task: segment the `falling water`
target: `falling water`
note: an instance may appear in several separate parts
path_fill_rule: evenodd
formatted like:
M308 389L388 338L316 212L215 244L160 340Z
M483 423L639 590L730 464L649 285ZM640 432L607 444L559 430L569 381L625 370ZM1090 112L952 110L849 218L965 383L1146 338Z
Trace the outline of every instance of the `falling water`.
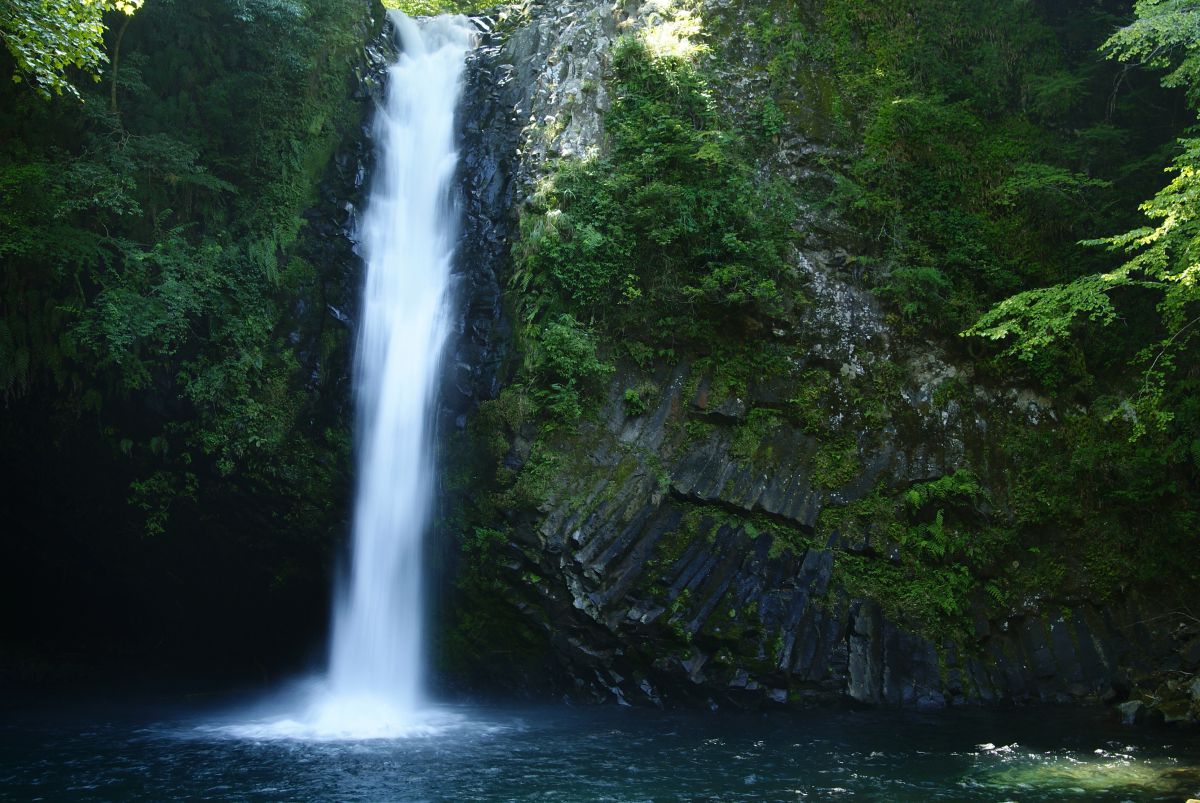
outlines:
M405 727L419 708L422 690L422 545L431 503L430 410L447 324L447 284L458 225L449 190L457 165L454 120L465 56L474 32L464 17L439 17L420 24L400 14L394 14L403 53L390 71L387 98L375 121L380 160L360 235L367 266L357 358L358 488L354 514L352 565L348 589L335 614L328 685L340 720L367 729Z
M375 178L359 236L367 264L356 365L358 483L353 522L353 549L348 583L335 609L328 676L301 722L291 718L242 729L248 735L323 738L365 738L426 732L434 716L422 707L423 671L422 545L431 505L430 411L447 325L447 286L458 222L450 194L456 167L454 116L466 54L474 39L473 28L465 17L443 16L419 22L392 11L402 55L389 71L387 99L376 115L375 134L379 149Z

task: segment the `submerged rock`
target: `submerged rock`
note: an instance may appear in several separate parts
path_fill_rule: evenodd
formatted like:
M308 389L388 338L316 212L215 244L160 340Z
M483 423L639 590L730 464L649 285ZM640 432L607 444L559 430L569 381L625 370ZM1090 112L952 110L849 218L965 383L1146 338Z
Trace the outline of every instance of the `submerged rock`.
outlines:
M1130 725L1139 724L1145 719L1145 704L1139 700L1133 700L1119 704L1116 708L1123 724Z

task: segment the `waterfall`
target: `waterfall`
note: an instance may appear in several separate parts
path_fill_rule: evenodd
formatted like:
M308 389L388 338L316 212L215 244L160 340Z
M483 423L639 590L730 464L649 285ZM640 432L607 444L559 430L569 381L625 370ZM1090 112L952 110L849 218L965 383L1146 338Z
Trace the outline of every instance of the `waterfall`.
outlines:
M376 116L375 133L380 155L359 238L365 256L366 272L356 364L358 483L353 522L353 548L349 584L335 612L328 679L332 715L352 729L402 727L412 720L421 703L423 672L422 544L432 503L430 414L447 326L447 290L458 221L450 196L457 163L454 122L466 52L473 41L473 29L464 17L439 17L420 23L393 12L403 52L390 70L386 101Z
M292 717L233 730L240 735L338 739L399 736L425 732L438 717L422 705L424 664L423 645L422 542L428 527L432 499L431 412L448 324L448 284L459 219L450 194L457 164L454 123L466 53L473 43L475 30L464 16L443 16L417 22L398 12L389 12L400 39L401 55L389 71L386 99L376 116L377 167L358 238L367 266L355 365L357 429L357 483L349 574L335 606L328 675L300 721Z
M422 685L422 548L431 502L430 410L447 326L447 285L458 224L450 192L457 165L454 120L465 56L474 31L463 17L439 17L419 24L398 13L392 16L401 37L402 55L390 71L386 103L376 117L376 136L381 152L360 235L367 267L357 357L358 488L354 512L352 565L349 586L335 614L330 663L330 689L335 696L386 708L400 718L418 708Z

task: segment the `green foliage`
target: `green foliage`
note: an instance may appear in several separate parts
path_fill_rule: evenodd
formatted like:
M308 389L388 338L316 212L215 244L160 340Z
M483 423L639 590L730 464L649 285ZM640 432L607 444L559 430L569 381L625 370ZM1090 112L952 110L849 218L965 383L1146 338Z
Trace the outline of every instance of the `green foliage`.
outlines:
M480 569L486 566L490 561L494 560L499 549L509 542L509 536L506 532L492 528L482 527L475 527L469 535L461 540L461 549L471 568Z
M779 309L780 283L792 234L789 227L792 205L781 188L758 188L734 138L720 126L704 81L694 66L680 57L654 55L636 39L624 39L614 51L614 103L606 119L611 144L604 158L562 162L538 195L533 209L522 216L513 287L521 293L530 319L549 309L565 309L580 318L594 317L607 333L618 334L651 321L652 343L666 345L715 339L714 327L740 324L747 314L770 315Z
M1200 272L1200 225L1195 212L1200 206L1200 139L1180 139L1181 150L1170 168L1173 178L1139 209L1150 223L1104 239L1084 242L1122 255L1125 261L1114 270L1087 274L1066 283L1024 291L1000 302L963 333L1006 342L1008 354L1027 362L1035 361L1089 328L1086 324L1109 325L1122 316L1123 309L1137 294L1153 293L1157 298L1157 321L1140 321L1132 336L1141 349L1131 360L1142 381L1132 390L1133 437L1143 436L1149 429L1170 429L1179 392L1173 387L1178 365L1194 359ZM1184 87L1193 105L1200 103L1200 9L1176 0L1143 0L1136 5L1137 19L1104 42L1104 50L1115 59L1171 70L1161 81L1165 87Z
M635 387L626 389L624 396L626 413L632 417L640 416L646 412L656 403L659 393L659 387L651 381L643 381Z
M385 7L398 10L411 17L434 16L445 14L475 14L495 8L501 4L491 0L386 0Z
M960 564L919 566L894 564L862 556L839 552L835 554L835 573L851 595L878 600L886 614L904 621L929 637L935 639L953 638L962 642L969 632L967 625L972 590L977 582L966 567Z
M1162 79L1163 86L1184 88L1193 104L1200 104L1200 15L1195 5L1187 0L1136 0L1134 21L1113 34L1102 47L1110 56L1125 62L1139 63L1145 67L1170 70Z
M843 540L869 542L875 554L836 553L838 582L852 595L876 599L888 614L906 621L933 637L943 637L948 633L963 639L970 630L971 605L986 600L1002 609L1011 595L1009 589L1018 586L1017 578L1006 577L1001 581L993 580L1018 542L1016 529L995 524L982 513L989 507L990 497L970 471L960 470L932 481L915 484L902 493L892 494L881 488L864 498L843 507L823 510L818 525L819 534L837 531ZM883 559L892 548L897 550L898 560Z
M596 340L591 331L569 314L563 313L542 326L532 325L526 329L526 370L541 381L543 387L539 395L546 408L563 422L578 421L585 409L584 393L598 390L601 381L614 372L614 366L598 358Z
M749 412L745 420L736 427L729 451L731 456L742 462L751 462L757 455L769 460L772 451L770 441L783 425L783 420L775 411L765 408L755 408Z
M270 512L272 533L297 540L337 525L349 442L344 423L328 415L335 396L322 397L327 365L345 359L346 334L323 327L322 280L307 251L315 246L302 236L303 217L334 145L357 114L345 88L366 32L364 8L337 0L205 2L155 3L126 20L119 68L102 93L79 87L80 102L40 99L14 85L2 91L0 155L0 395L11 401L45 400L44 415L61 417L64 430L86 425L101 429L130 488L128 510L152 534L190 526L188 511L242 494L275 498L289 513ZM296 312L297 297L315 300L316 315ZM88 6L98 22L105 3ZM69 91L69 87L42 82L49 91Z
M768 2L753 27L731 33L726 58L746 60L738 46L762 55L769 100L755 100L747 127L768 138L777 135L774 108L784 111L783 134L817 132L843 144L846 156L826 156L830 205L864 235L856 265L886 301L902 334L923 338L960 329L1004 346L1004 355L978 365L988 376L1011 382L1011 358L1049 394L1088 406L1090 418L1078 420L1049 447L1021 454L1008 499L1026 532L1092 533L1105 549L1056 542L1041 556L993 581L991 600L1027 598L1031 582L1054 584L1055 577L1081 574L1105 595L1121 585L1150 583L1156 554L1181 553L1178 534L1194 529L1170 495L1194 496L1197 476L1194 370L1200 325L1195 264L1200 263L1195 214L1200 148L1190 136L1176 142L1182 97L1133 76L1132 66L1163 69L1166 89L1182 89L1196 105L1200 13L1185 1L1145 0L1134 7L1114 2L1057 4L836 0L799 10ZM936 600L937 579L916 595L895 584L924 576L907 562L909 552L938 565L950 555L965 556L974 590L986 585L981 577L1001 571L991 558L966 556L985 530L959 504L936 502L890 505L872 519L907 556L889 587L896 598ZM827 433L830 402L846 400L855 411L873 399L881 421L889 413L878 392L851 399L854 385L816 372L798 384L788 415L825 444L817 454L819 474L840 463ZM1137 504L1162 512L1153 519L1165 535L1149 538L1150 525L1132 520ZM1138 221L1130 198L1149 197ZM1172 166L1166 187L1155 174L1168 161ZM1104 231L1127 231L1103 240L1089 239ZM1100 48L1125 66L1096 58ZM1145 440L1144 446L1122 444L1128 436ZM947 393L939 388L934 401L943 407Z
M788 402L794 412L794 416L801 427L808 435L817 436L826 430L828 416L826 412L827 399L834 386L834 380L828 371L817 369L809 369L802 374L796 384L793 397Z
M626 390L624 395L625 405L627 415L634 417L644 414L648 408L647 401L635 390L631 388Z
M1009 353L1027 361L1032 360L1046 348L1059 342L1071 333L1080 318L1106 325L1114 320L1117 314L1109 295L1111 290L1129 283L1126 275L1111 273L1086 276L1067 284L1024 291L1001 301L981 317L962 334L969 336L979 336L994 340L1013 339L1009 346Z
M1103 257L1079 248L1076 241L1123 218L1129 209L1122 201L1131 181L1143 181L1148 172L1142 159L1161 145L1161 135L1149 130L1140 104L1163 104L1152 88L1112 96L1113 68L1097 61L1091 51L1107 38L1123 10L1117 2L1071 2L1053 9L1028 3L991 3L980 0L835 0L804 9L767 1L754 25L726 39L727 59L763 58L768 96L759 108L746 111L762 118L761 133L772 138L781 127L807 136L811 130L842 144L846 156L823 158L831 175L827 201L865 237L860 263L906 334L949 333L969 324L989 305L1032 284L1070 280L1103 266ZM783 123L773 110L785 111Z
M1 0L0 5L0 37L15 63L14 82L29 81L42 97L67 94L79 97L79 92L66 77L69 70L79 70L99 81L101 71L108 60L104 47L104 17L109 11L131 16L142 4L143 0Z
M1119 288L1134 288L1156 292L1163 337L1146 343L1135 363L1142 363L1142 382L1133 396L1139 416L1133 436L1145 434L1147 426L1163 429L1174 417L1164 398L1172 392L1168 387L1178 359L1192 350L1197 303L1200 299L1200 225L1194 212L1200 202L1200 182L1195 177L1200 164L1200 140L1183 140L1184 151L1174 162L1175 178L1140 208L1157 225L1136 229L1114 237L1088 242L1128 254L1127 262L1112 272L1084 276L1070 283L1026 291L997 304L964 334L1008 341L1007 353L1029 362L1079 331L1081 320L1107 325L1118 319L1119 312L1113 296Z
M498 496L498 505L502 508L524 508L539 509L554 499L563 488L566 465L566 457L561 451L545 441L538 441L533 447L521 470L511 481L511 485Z
M858 457L858 448L852 437L847 437L822 444L815 453L812 460L812 479L817 487L831 489L845 486L851 482L861 473L862 467Z
M989 558L988 550L974 532L950 526L947 522L947 510L958 514L957 518L969 517L985 495L974 476L963 469L930 482L915 485L906 492L904 500L912 524L898 532L901 545L911 548L919 555L938 561L957 556L976 565Z
M434 650L439 669L461 679L470 679L485 685L494 685L497 665L504 665L510 673L523 674L550 650L545 635L536 631L520 611L515 597L521 582L531 585L542 583L542 578L528 571L518 573L505 571L505 564L511 560L510 533L505 530L477 526L461 538L462 560L455 573L452 608L447 619L438 630Z
M904 495L904 499L910 511L919 511L930 505L953 501L961 505L973 505L984 496L984 491L972 473L964 469L960 469L955 472L932 481L912 486Z
M1018 430L1003 441L1006 458L1014 467L1006 500L1019 525L1030 531L1060 534L1034 561L1021 556L1021 563L1037 570L1041 563L1054 564L1056 553L1068 555L1075 563L1073 578L1091 593L1109 597L1131 586L1149 587L1166 596L1185 594L1200 556L1194 535L1198 526L1189 476L1195 476L1194 438L1173 436L1169 432L1151 431L1133 441L1128 436L1135 424L1125 416L1113 419L1108 429L1095 426L1103 411L1102 401L1098 410L1083 411L1070 416L1055 430ZM1181 417L1186 413L1186 431L1195 431L1197 404L1193 399L1181 407ZM1027 568L1020 569L1012 579L1020 581Z

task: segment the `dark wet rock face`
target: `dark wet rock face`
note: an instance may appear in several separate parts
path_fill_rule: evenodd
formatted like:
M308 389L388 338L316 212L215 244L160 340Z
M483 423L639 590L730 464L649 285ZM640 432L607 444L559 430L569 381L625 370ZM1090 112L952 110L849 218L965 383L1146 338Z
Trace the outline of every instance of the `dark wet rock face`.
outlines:
M806 548L781 541L788 531L805 534L820 498L797 469L789 482L789 466L803 466L804 439L776 441L776 462L744 466L713 443L694 448L672 423L684 405L681 378L663 378L668 389L655 410L627 419L614 398L606 422L572 464L564 467L536 516L518 518L507 580L521 590L523 611L549 633L560 671L575 681L571 692L591 699L652 704L798 705L847 699L864 704L913 707L1086 699L1106 693L1120 667L1146 660L1158 649L1137 605L1050 609L999 620L984 620L966 643L919 634L886 616L877 602L849 595L839 583L837 562L845 547L815 543Z
M395 57L393 34L387 24L364 49L353 92L363 120L338 147L317 190L317 202L305 212L305 228L300 243L300 256L318 268L318 284L298 298L293 309L293 331L288 338L301 347L299 357L309 377L309 390L319 394L333 421L345 424L353 419L351 400L351 356L363 278L363 266L355 241L375 157L372 124L375 106L382 101L387 69ZM322 359L322 339L331 328L338 346Z
M512 178L516 169L517 130L506 97L511 91L511 78L499 60L500 48L494 36L482 29L480 45L469 55L459 113L459 166L455 204L461 215L461 230L452 273L453 327L447 350L439 412L439 427L461 429L480 400L494 398L499 390L499 371L510 337L508 324L502 313L500 277L506 273L512 230L510 211L513 193Z

